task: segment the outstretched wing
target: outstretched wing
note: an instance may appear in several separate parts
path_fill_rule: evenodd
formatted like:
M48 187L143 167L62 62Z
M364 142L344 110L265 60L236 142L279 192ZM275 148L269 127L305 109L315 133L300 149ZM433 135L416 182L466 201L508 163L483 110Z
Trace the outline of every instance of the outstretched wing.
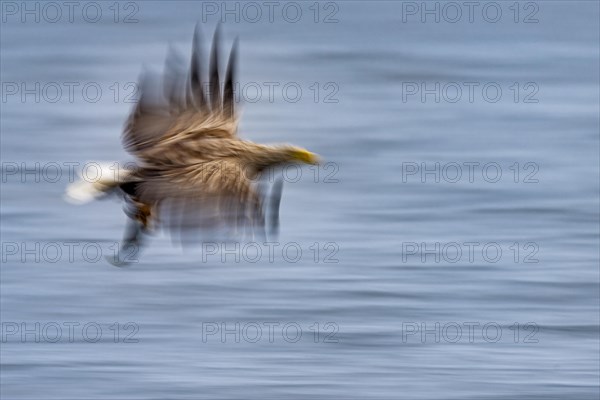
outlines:
M257 236L265 238L265 206L265 197L258 180L250 179L240 162L231 158L205 162L201 166L195 165L156 170L147 170L136 190L136 194L142 202L160 205L159 213L161 225L170 229L177 236L200 230L206 235L213 235L220 232L228 237L237 236L242 237Z
M164 75L161 80L147 73L143 73L139 83L140 97L138 104L130 114L123 133L123 142L125 149L145 163L150 165L165 162L181 164L188 163L186 159L192 157L197 161L202 158L197 141L204 139L236 139L237 123L233 88L237 61L237 39L232 48L226 72L224 90L221 94L219 75L219 27L215 32L210 57L208 85L204 85L202 79L202 69L201 32L197 24L194 35L191 64L188 72L181 58L172 47L166 59Z

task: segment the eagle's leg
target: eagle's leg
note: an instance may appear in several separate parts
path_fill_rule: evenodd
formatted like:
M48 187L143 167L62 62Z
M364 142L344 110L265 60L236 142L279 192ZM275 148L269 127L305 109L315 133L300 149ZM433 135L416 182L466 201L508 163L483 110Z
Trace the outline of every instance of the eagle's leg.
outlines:
M272 240L276 239L279 233L279 212L282 193L283 187L283 178L278 178L274 183L272 187L269 202L269 239Z
M150 232L150 227L154 216L152 211L153 207L132 199L129 205L127 225L125 231L124 237L119 250L113 260L108 259L114 266L125 266L129 264L138 262L141 248L143 243L144 236Z

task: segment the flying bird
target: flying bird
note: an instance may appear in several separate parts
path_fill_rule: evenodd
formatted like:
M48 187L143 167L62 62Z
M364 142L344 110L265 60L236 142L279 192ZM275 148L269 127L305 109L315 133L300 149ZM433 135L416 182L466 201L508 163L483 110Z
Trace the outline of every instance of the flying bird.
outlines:
M168 54L162 80L146 72L141 75L139 86L140 99L126 121L122 137L123 146L136 160L134 168L121 168L117 170L102 167L103 177L93 183L83 180L67 186L66 199L72 202L83 203L115 192L124 199L128 222L121 249L139 248L145 235L160 226L170 231L173 238L196 240L206 234L222 233L229 237L277 234L282 181L265 182L264 172L290 163L319 164L319 157L303 148L290 145L264 145L241 139L237 133L239 116L235 106L234 93L238 40L233 44L226 69L223 89L220 84L219 40L219 27L215 30L208 68L208 82L204 86L200 28L197 24L193 38L191 63L188 69L179 55L172 48ZM121 260L114 260L116 265L126 264Z

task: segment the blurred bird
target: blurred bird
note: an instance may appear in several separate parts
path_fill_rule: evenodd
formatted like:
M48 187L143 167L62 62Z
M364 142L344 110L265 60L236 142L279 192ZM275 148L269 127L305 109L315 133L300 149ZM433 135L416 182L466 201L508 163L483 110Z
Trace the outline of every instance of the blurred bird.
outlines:
M188 71L173 48L168 54L162 80L143 72L140 82L140 98L126 122L122 138L125 149L137 159L136 168L121 168L117 171L103 167L101 179L93 183L81 181L69 186L65 197L72 202L83 203L110 193L120 193L125 201L125 211L129 218L121 249L139 248L144 234L154 230L159 224L171 231L173 238L184 239L183 235L197 239L199 233L225 233L227 237L248 235L266 237L265 225L269 235L277 235L282 179L274 181L270 190L262 177L265 171L289 163L319 164L319 156L302 148L289 145L263 145L240 139L237 135L238 115L234 106L234 87L237 57L237 38L233 45L226 70L224 87L221 92L219 76L219 27L215 32L210 56L208 85L202 86L201 33L197 24L193 39L191 65ZM114 264L124 264L121 259Z

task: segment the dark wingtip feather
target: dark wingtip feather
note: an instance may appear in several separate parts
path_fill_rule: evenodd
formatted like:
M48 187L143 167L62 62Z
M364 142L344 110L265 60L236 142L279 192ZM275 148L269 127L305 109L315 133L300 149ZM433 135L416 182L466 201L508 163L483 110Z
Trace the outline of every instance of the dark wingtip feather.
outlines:
M221 107L221 98L219 78L219 64L218 57L220 38L220 23L215 30L213 38L210 61L209 80L210 78L210 94L209 92L210 101L213 111L219 110Z
M168 102L171 112L179 112L185 108L185 99L183 90L185 86L185 68L182 55L174 46L173 44L170 44L165 62L163 82L163 89L164 95Z
M232 46L229 58L226 74L224 91L223 108L225 115L230 118L234 117L235 104L234 93L234 89L235 79L237 71L237 57L239 42L239 38L236 37Z
M202 70L201 66L202 48L202 33L199 22L195 25L192 47L192 55L190 69L189 103L195 105L197 109L202 109L205 105L206 100L202 86Z

